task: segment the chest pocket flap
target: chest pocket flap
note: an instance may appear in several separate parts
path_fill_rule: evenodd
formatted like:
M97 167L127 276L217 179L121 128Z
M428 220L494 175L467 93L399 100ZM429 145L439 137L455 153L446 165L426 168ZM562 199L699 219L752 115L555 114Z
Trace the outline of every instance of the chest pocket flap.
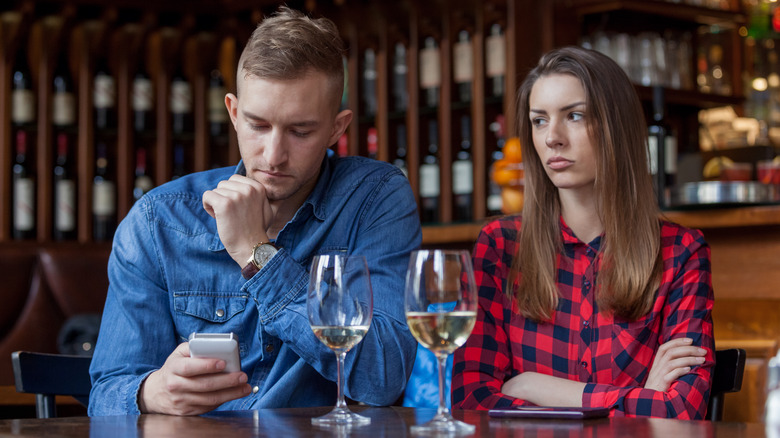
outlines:
M244 294L219 294L207 292L179 292L174 294L174 307L177 312L196 317L214 323L222 323L227 321L236 315L244 311L248 300L248 295Z

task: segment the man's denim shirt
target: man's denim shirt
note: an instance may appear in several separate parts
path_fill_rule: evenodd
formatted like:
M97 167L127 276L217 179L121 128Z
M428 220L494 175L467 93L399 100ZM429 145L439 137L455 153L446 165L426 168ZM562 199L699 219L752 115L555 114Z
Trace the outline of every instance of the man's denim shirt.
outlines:
M245 173L243 165L191 174L152 190L136 203L117 229L108 265L109 287L100 333L90 371L93 384L89 406L89 415L138 414L138 391L146 376L160 368L173 350L193 332L234 332L238 336L242 369L247 374L254 391L246 397L222 404L220 410L333 405L336 397L337 362L335 354L314 336L307 319L306 298L309 266L313 256L322 253L364 254L368 261L374 296L373 321L364 340L346 354L345 396L370 405L390 405L400 397L413 365L416 343L406 325L404 311L404 281L410 253L421 245L421 230L415 200L407 179L392 165L359 157L339 158L330 155L324 160L316 187L274 242L280 250L262 270L246 281L241 275L241 267L228 255L218 235L215 221L203 208L201 195L235 172Z

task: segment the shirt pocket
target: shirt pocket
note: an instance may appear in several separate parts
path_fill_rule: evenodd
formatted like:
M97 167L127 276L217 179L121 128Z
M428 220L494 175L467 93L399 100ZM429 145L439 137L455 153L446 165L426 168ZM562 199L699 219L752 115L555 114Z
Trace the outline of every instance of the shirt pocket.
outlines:
M620 386L643 385L646 380L658 347L658 333L660 319L656 317L655 312L651 313L635 321L631 321L617 316L614 319L612 341L612 358L613 384Z
M249 298L248 294L238 293L199 292L176 292L173 296L173 302L175 313L175 320L177 333L186 340L191 332L199 332L226 333L232 332L238 335L241 344L242 325L240 315L245 311Z

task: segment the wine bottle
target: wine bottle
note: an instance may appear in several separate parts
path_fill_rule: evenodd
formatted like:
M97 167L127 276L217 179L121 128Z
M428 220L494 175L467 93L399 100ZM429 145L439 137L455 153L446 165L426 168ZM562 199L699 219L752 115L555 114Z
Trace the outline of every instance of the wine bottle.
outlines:
M113 234L116 226L116 193L115 184L109 160L107 143L99 140L96 147L96 164L95 175L93 181L93 197L92 202L93 224L93 239L96 241L109 241L113 238Z
M27 59L27 51L19 47L14 65L11 94L12 103L11 112L11 124L15 148L15 158L12 167L12 235L14 239L35 239L36 224L35 209L36 205L34 160L32 154L32 147L34 143L35 123L35 97L32 87L33 83Z
M11 123L15 129L23 129L29 131L33 131L35 127L35 96L32 87L32 79L26 54L26 50L20 48L17 52L16 60L14 64L12 87Z
M174 136L181 136L184 134L192 132L192 103L193 101L191 85L184 76L182 72L178 70L172 79L170 93L170 108L172 124L172 132Z
M75 239L76 235L77 212L76 197L76 185L71 168L71 160L69 159L71 138L66 132L58 132L56 138L57 151L54 172L54 224L53 235L55 240L64 240Z
M71 127L75 126L76 120L76 102L72 76L66 59L63 55L57 65L54 76L53 83L52 108L52 123L57 127Z
M396 146L395 159L393 160L393 164L400 169L408 179L408 171L406 159L407 155L407 130L405 124L398 124L396 128Z
M66 59L63 52L55 70L53 81L52 114L55 160L53 183L54 200L53 209L53 228L52 232L54 240L63 240L76 238L76 188L69 166L69 150L74 141L76 126L76 101L72 76Z
M136 149L136 163L133 196L136 201L140 199L143 195L149 191L154 187L154 183L147 169L147 156L146 150L143 146Z
M185 161L185 148L184 144L180 141L175 141L173 147L173 168L172 179L174 180L179 178L187 174L186 166Z
M374 49L369 48L364 51L363 61L362 82L362 94L363 108L365 115L372 116L376 113L377 105L376 82L377 77L376 62L376 57Z
M493 136L493 141L494 147L490 155L490 167L491 171L496 162L504 158L503 152L503 148L505 140L504 135L504 116L500 113L494 121L489 124L489 129ZM487 212L487 216L495 216L503 214L502 188L488 175Z
M486 74L488 81L489 93L496 98L504 95L506 62L506 44L505 37L501 24L495 23L490 28L490 34L486 40Z
M12 234L14 239L35 239L36 224L35 217L35 175L33 161L30 155L28 132L20 128L15 134L15 143L16 155L12 171L13 175L12 185L13 189L13 225Z
M464 114L461 118L461 138L460 147L452 164L453 193L454 197L454 219L457 221L471 221L473 217L473 165L471 153L471 117Z
M349 155L348 148L348 143L349 143L347 135L345 131L339 138L337 142L336 150L336 154L340 157L345 157Z
M115 81L104 59L99 59L95 70L93 92L94 120L96 130L106 130L115 129L116 125L116 88Z
M435 119L431 119L428 124L428 149L419 168L420 184L419 190L421 206L421 221L425 223L438 222L439 218L440 188L440 170L438 156L438 124Z
M424 46L420 53L420 84L423 94L422 103L428 107L436 107L439 103L439 95L441 80L441 68L439 47L434 37L429 36L424 39Z
M147 132L153 130L153 116L152 112L153 108L154 94L153 85L151 80L142 69L139 69L134 77L132 85L132 105L134 125L134 130L138 133Z
M664 88L656 85L653 89L653 121L648 127L648 149L651 175L653 175L655 184L657 199L660 207L664 208L667 204L665 195L666 189L675 183L677 154L677 142L665 119L665 107Z
M229 121L229 116L225 104L225 97L227 93L222 74L218 69L211 70L208 92L208 116L210 137L211 159L211 167L215 168L224 166L228 164L229 141L228 137Z
M471 93L473 74L473 52L469 32L465 30L458 31L458 40L453 46L453 78L457 88L458 97L461 102L470 102L472 91Z
M367 131L367 156L372 159L377 159L378 149L378 135L377 128L373 127L369 127Z
M408 71L406 55L406 48L402 42L397 42L394 48L392 93L394 105L393 106L396 111L402 112L407 110L408 105L407 76Z

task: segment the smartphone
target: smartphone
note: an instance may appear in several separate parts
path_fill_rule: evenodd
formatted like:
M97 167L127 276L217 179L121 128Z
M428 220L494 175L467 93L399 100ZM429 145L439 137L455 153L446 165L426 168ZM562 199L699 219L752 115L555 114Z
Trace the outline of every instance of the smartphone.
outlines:
M516 407L496 409L489 410L488 414L492 417L533 418L575 419L583 419L605 417L609 415L610 408L594 408L584 407L580 408L568 407L552 407L530 406L518 406Z
M192 333L189 337L189 345L191 357L206 358L215 358L224 360L227 364L223 372L235 372L241 370L237 336L233 333Z

